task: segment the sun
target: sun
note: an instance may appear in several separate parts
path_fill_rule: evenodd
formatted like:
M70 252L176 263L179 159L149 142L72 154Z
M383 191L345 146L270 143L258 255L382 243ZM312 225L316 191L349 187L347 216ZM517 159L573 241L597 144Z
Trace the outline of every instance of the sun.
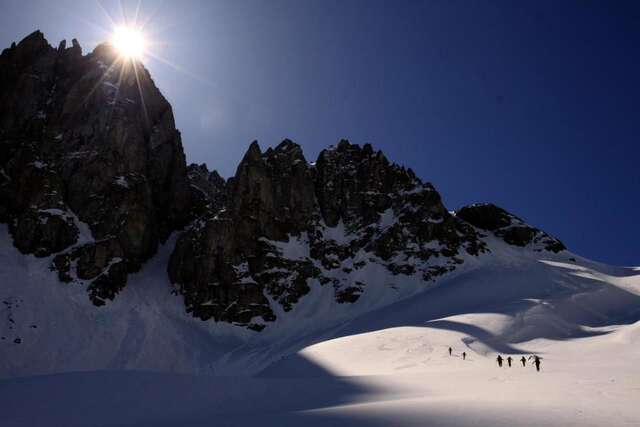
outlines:
M112 44L123 58L128 59L142 59L145 49L145 39L142 33L137 29L125 26L119 26L114 29L111 39Z

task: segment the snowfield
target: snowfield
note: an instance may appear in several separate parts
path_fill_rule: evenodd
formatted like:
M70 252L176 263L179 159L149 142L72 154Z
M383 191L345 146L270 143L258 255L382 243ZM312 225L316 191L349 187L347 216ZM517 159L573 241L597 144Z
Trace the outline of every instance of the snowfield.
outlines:
M383 272L370 267L363 297L353 305L334 303L332 293L317 286L288 314L277 313L280 319L260 333L231 325L199 321L186 314L180 297L172 294L165 268L173 243L171 239L113 301L98 309L90 303L83 283L62 284L49 269L50 260L21 255L13 246L6 226L1 225L0 234L0 411L2 426L445 426L639 426L640 418L640 269L601 265L564 251L557 255L511 247L497 240L488 242L492 253L466 260L464 267L428 286L411 283L393 293L383 286L390 278ZM535 354L542 356L542 371L536 372L529 359L523 368L518 359ZM514 357L513 367L498 368L494 360L498 354Z

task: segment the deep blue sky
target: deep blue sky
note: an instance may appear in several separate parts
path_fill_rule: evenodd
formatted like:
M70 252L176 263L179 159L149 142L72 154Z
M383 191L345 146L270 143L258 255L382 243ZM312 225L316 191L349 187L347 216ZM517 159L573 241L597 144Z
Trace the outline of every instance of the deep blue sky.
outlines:
M264 148L288 137L301 144L311 161L321 149L345 137L359 144L370 142L392 160L413 168L423 179L433 182L450 210L472 202L492 201L562 239L572 251L597 260L620 265L640 265L640 1L398 1L296 0L288 1L142 1L141 17L149 18L148 37L155 43L152 49L175 67L149 57L145 62L158 86L172 103L189 162L205 163L229 177L252 139L258 139ZM112 25L105 11L118 21L123 18L119 1L0 1L0 47L7 47L37 28L43 31L51 45L76 36L87 53L106 36ZM132 18L137 2L124 2L123 8Z

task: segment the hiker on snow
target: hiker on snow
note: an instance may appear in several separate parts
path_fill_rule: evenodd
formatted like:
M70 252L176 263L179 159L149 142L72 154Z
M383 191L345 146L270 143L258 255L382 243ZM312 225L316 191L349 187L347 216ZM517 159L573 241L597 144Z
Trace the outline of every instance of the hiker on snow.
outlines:
M538 355L534 356L534 363L536 367L536 369L539 373L540 369L541 359Z
M541 357L540 357L536 355L529 356L529 358L530 359L534 358L533 359L533 362L535 366L537 371L539 372L540 370L541 361Z
M523 368L526 364L526 360L524 356L522 356L520 360L522 364Z
M509 368L510 366L511 368L512 363L512 359L513 360L511 356L508 356L507 360Z
M452 349L450 346L448 350L449 352L450 357L452 354Z
M466 360L466 352L463 352L462 354L463 360Z
M497 360L496 358L499 367L502 367L503 359L501 355L498 355Z

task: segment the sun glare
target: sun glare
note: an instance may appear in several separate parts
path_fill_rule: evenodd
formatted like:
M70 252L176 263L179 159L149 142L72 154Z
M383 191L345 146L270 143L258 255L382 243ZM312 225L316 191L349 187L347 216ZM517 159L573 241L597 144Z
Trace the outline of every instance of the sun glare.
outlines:
M145 50L145 41L141 32L133 28L122 26L115 28L112 37L111 42L119 52L121 56L127 59L141 59Z

